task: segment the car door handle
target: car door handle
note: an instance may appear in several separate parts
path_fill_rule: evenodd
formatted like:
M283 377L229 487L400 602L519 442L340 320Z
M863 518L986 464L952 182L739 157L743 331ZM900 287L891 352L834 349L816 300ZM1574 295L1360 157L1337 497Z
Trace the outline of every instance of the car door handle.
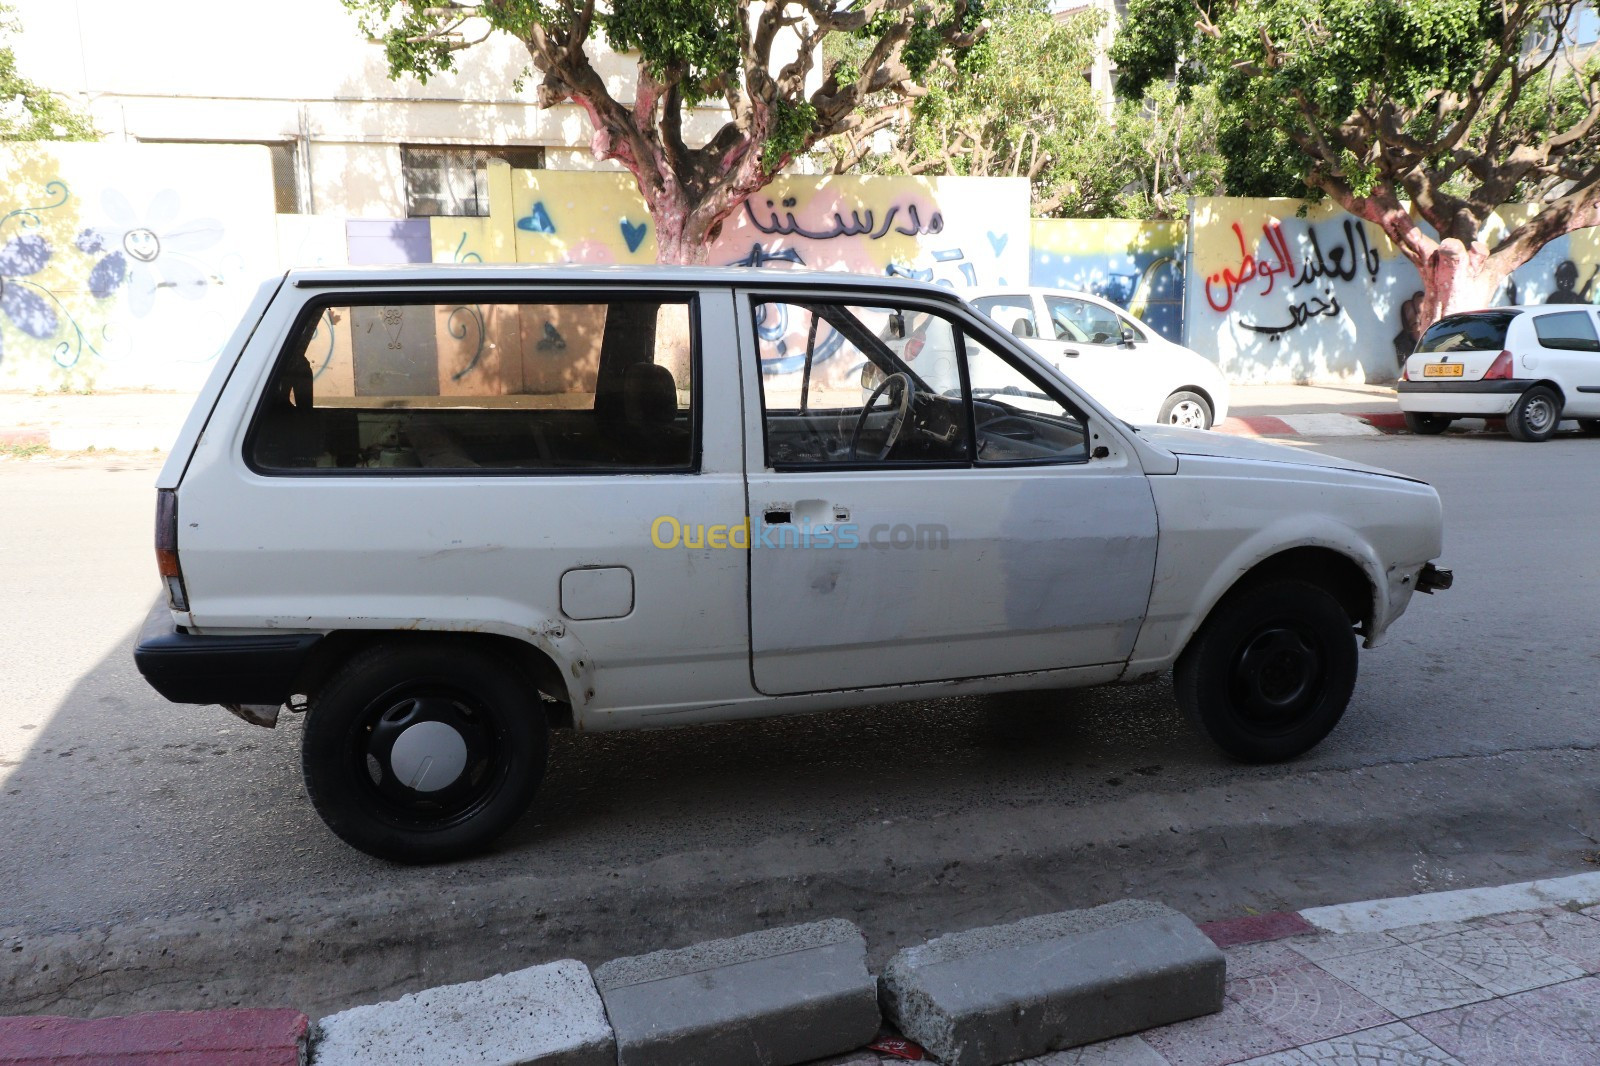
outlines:
M1071 358L1075 358L1079 357L1079 351L1075 349L1064 349L1062 353L1064 357Z
M768 525L784 525L791 524L792 518L791 511L787 509L769 509L763 512L764 522Z

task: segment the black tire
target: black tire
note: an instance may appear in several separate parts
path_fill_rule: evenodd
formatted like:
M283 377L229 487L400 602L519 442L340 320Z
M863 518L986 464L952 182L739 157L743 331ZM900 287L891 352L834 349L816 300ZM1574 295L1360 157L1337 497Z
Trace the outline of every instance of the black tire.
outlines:
M1514 404L1505 421L1508 433L1516 440L1526 442L1540 442L1548 439L1555 431L1561 419L1562 402L1560 396L1548 386L1536 385L1525 391Z
M1403 416L1407 430L1412 433L1422 435L1435 435L1443 433L1454 421L1453 416L1431 413L1405 412Z
M1329 734L1344 713L1354 687L1358 670L1356 639L1350 618L1330 592L1306 581L1287 579L1246 587L1230 593L1213 610L1179 659L1173 671L1177 701L1188 717L1228 755L1245 763L1284 762L1309 750Z
M1204 396L1192 391L1178 391L1170 395L1161 406L1157 422L1164 425L1175 425L1201 429L1211 429L1215 413Z
M402 863L429 863L459 858L483 850L526 811L543 777L547 753L547 727L537 694L508 662L490 651L461 644L385 644L357 655L315 696L306 720L302 746L302 771L311 801L329 829L352 846L374 856ZM441 761L447 775L459 763L459 769L444 785L418 789Z

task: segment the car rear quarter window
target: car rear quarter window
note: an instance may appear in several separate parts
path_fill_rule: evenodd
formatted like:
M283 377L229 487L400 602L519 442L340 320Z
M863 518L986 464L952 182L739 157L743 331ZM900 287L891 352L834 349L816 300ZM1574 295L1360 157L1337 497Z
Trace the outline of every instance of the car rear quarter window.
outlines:
M250 466L263 473L363 472L384 473L537 473L690 470L696 466L694 314L690 299L621 298L582 302L467 302L421 299L364 302L346 297L308 307L273 369L245 442Z
M1496 351L1504 349L1507 329L1520 312L1487 311L1446 316L1429 328L1419 342L1416 350L1417 354L1448 353L1458 351Z
M1600 350L1600 338L1597 334L1592 315L1589 311L1569 311L1539 315L1534 318L1535 331L1540 343L1548 348L1595 352Z

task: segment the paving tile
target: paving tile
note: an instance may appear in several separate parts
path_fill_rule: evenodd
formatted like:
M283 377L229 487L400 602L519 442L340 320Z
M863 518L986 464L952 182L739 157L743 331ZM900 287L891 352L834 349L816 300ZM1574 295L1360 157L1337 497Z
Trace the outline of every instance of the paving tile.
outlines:
M1583 968L1556 956L1548 954L1508 927L1482 926L1472 930L1417 942L1414 946L1417 950L1474 981L1498 995L1509 995L1586 976Z
M1387 930L1385 934L1400 943L1411 944L1424 940L1471 930L1478 927L1467 922L1445 921L1410 926Z
M1397 946L1323 960L1319 965L1398 1017L1403 1018L1464 1005L1490 998L1492 994L1481 986L1408 945Z
M1386 1025L1308 1045L1299 1050L1313 1066L1468 1066L1403 1022Z
M1539 949L1567 960L1581 967L1589 974L1600 973L1600 921L1583 915L1561 912L1554 916L1539 918L1531 922L1509 926L1511 931Z
M1410 1025L1469 1066L1501 1066L1524 1063L1542 1066L1592 1066L1590 1053L1572 1045L1550 1028L1505 1000L1491 1000L1410 1019Z
M1321 936L1297 938L1285 943L1289 948L1306 958L1315 961L1394 946L1398 942L1383 932L1361 932L1345 934L1325 934Z
M1580 980L1548 987L1509 997L1505 1002L1527 1014L1574 1046L1588 1049L1589 1061L1600 1062L1600 978L1591 977Z
M1293 1042L1258 1021L1238 1003L1228 999L1219 1013L1147 1031L1141 1035L1145 1042L1162 1055L1171 1066L1220 1066L1288 1048Z
M1226 976L1228 980L1252 977L1265 973L1297 967L1305 964L1306 958L1290 948L1288 941L1271 941L1244 945L1225 950Z
M1016 1063L1012 1066L1168 1066L1167 1060L1137 1036L1130 1036L1049 1054Z
M1291 1049L1284 1051L1250 1059L1236 1065L1238 1066L1312 1066L1312 1061L1297 1049Z
M1269 1028L1288 1037L1291 1044L1302 1044L1350 1033L1393 1021L1393 1015L1356 990L1317 966L1307 963L1301 967L1228 982L1227 994Z
M1243 944L1268 941L1316 932L1316 928L1296 912L1275 912L1267 914L1252 915L1203 924L1199 927L1218 947L1225 948Z

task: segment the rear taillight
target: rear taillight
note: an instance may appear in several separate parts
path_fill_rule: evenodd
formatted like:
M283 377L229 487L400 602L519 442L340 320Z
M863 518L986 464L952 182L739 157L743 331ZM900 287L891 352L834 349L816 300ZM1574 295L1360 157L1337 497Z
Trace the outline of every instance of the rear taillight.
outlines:
M165 584L170 608L177 611L188 611L187 595L182 576L178 552L177 500L175 489L162 489L158 491L155 530L155 547L158 570Z
M1484 376L1484 380L1505 379L1511 379L1513 375L1513 357L1509 350L1503 350L1493 362Z
M1402 371L1400 377L1400 381L1409 381L1409 367L1408 361L1402 364Z

